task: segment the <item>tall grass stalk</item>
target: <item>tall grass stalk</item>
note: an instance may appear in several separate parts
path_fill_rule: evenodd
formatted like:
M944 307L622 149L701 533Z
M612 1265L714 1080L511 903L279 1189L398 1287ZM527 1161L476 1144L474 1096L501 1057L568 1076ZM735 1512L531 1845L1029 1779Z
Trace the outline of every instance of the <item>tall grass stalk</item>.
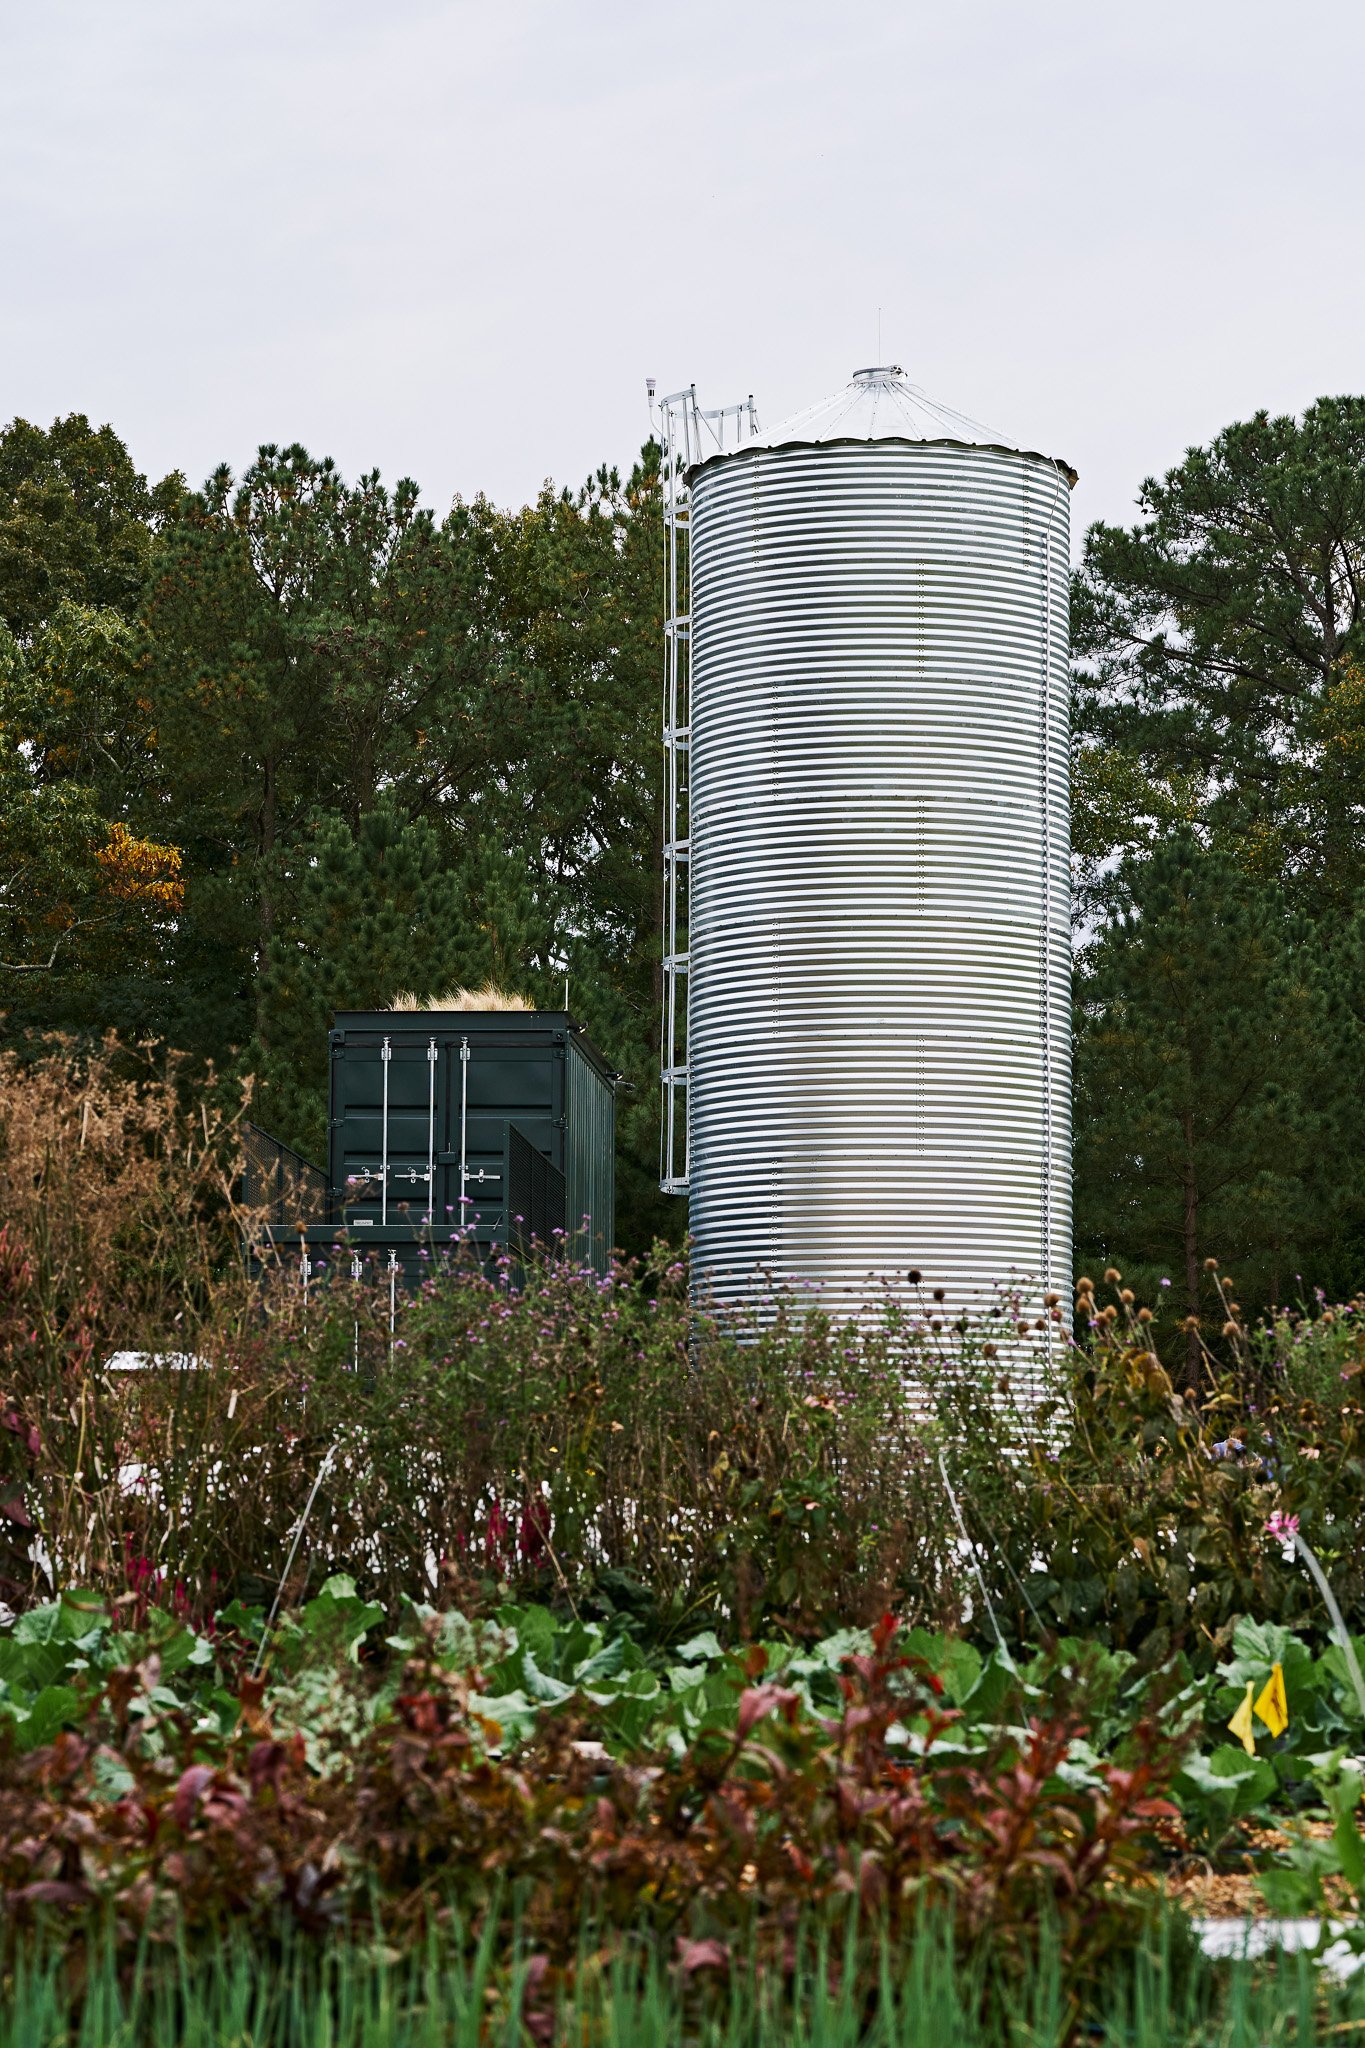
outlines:
M407 1954L352 1943L318 1946L293 1936L268 1953L228 1937L206 1952L142 1952L133 1970L117 1970L111 1947L95 1941L79 1968L70 1949L40 1937L13 1946L0 1997L0 2048L328 2048L526 2048L526 2043L600 2043L602 2048L982 2048L1064 2048L1087 2039L1115 2048L1265 2048L1269 2042L1316 2048L1365 2028L1365 1997L1348 1987L1325 1985L1303 1954L1264 1966L1176 1964L1168 1943L1138 1954L1115 1972L1103 2007L1082 2016L1066 2006L1059 1969L1044 1954L1033 1977L1008 2005L991 1999L988 1962L963 1963L943 1926L927 1922L907 1954L884 1950L874 1988L858 1969L833 1967L839 1944L810 1943L789 1977L738 1966L726 1981L684 1977L648 1946L622 1953L601 1970L588 1936L570 1987L546 1991L529 1956L507 1977L495 1973L488 1943L469 1951L435 1928Z

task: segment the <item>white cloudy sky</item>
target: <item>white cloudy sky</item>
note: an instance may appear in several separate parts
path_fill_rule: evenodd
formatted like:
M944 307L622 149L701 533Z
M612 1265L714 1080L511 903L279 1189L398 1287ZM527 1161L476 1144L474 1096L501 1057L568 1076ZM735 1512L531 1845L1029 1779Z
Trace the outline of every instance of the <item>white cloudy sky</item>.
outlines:
M1319 393L1365 389L1364 135L1365 13L1353 0L907 0L875 7L851 0L68 0L0 0L0 419L82 410L116 425L147 472L244 464L260 440L300 440L354 470L415 475L433 504L482 489L506 503L631 455L645 434L645 375L719 402L753 390L768 423L840 384L881 347L932 394L1078 466L1077 522L1124 515L1143 476L1253 408L1298 409Z

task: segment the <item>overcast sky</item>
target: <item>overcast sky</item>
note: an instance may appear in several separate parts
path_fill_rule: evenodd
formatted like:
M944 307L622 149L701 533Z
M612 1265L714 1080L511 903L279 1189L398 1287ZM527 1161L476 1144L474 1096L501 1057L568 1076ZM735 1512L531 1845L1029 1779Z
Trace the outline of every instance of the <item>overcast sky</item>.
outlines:
M645 375L718 404L753 390L765 425L835 388L879 350L933 395L1080 469L1075 523L1126 516L1142 478L1256 407L1296 411L1318 394L1365 390L1364 9L1347 1L911 0L880 7L826 0L80 0L0 0L0 420L81 411L114 424L148 474L245 464L258 442L300 440L344 467L413 475L440 509L455 492L521 503L548 477L574 484L602 461L626 464L646 434Z

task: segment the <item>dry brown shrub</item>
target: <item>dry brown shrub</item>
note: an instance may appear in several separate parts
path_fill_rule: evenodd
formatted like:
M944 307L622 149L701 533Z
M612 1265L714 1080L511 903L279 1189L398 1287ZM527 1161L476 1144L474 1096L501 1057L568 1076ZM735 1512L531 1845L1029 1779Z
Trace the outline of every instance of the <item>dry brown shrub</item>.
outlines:
M111 1039L95 1052L55 1039L47 1057L32 1064L0 1052L0 1211L32 1261L37 1295L57 1328L79 1307L103 1339L127 1345L160 1336L190 1309L201 1308L234 1248L239 1221L234 1194L242 1103L225 1105L211 1070L189 1089L180 1060L148 1048L131 1051Z

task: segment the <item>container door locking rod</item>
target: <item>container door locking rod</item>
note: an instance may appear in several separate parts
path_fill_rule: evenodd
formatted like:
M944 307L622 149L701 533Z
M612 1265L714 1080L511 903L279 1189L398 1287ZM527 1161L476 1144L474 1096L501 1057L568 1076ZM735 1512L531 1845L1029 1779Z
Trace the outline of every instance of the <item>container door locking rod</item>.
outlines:
M381 1178L381 1224L387 1225L389 1127L389 1066L392 1056L391 1040L386 1036L383 1041L381 1056L382 1076Z
M461 1039L461 1112L460 1135L460 1212L459 1219L461 1230L466 1225L466 1214L468 1170L467 1165L467 1109L468 1067L470 1056L469 1042L467 1037Z
M428 1193L428 1224L434 1224L435 1216L434 1143L436 1074L438 1055L436 1038L432 1037L428 1045L429 1083L428 1149L427 1183Z

